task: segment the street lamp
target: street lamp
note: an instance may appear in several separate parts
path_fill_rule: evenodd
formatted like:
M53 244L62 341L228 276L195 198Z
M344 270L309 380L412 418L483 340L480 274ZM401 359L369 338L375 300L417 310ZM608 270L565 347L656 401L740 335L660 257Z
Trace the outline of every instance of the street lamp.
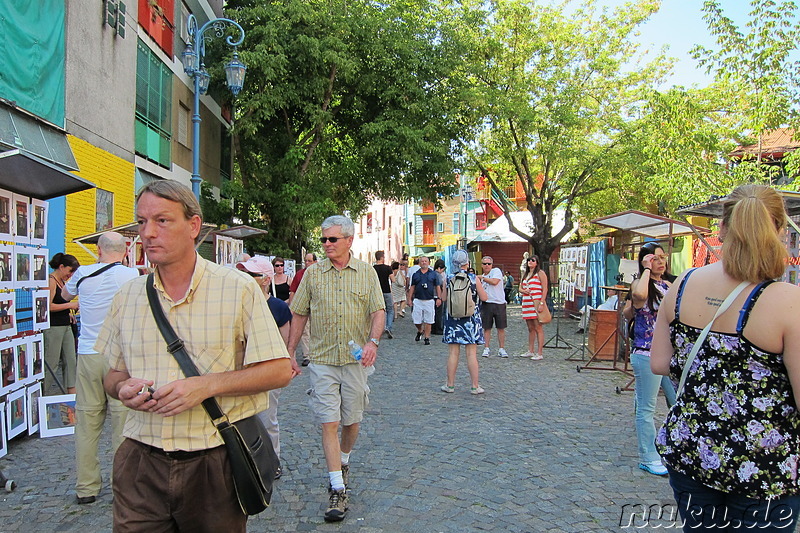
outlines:
M199 28L195 15L189 15L187 25L189 36L189 41L182 55L182 60L185 73L193 79L194 85L194 101L192 121L193 125L192 158L192 191L199 202L201 180L199 172L200 158L200 95L207 92L210 80L210 76L205 67L204 61L206 49L205 44L207 30L212 30L214 34L208 36L221 38L224 34L226 26L234 26L238 31L239 37L237 41L230 35L226 37L227 44L233 47L233 59L225 65L226 83L235 97L242 89L246 71L246 67L239 59L236 49L244 40L245 32L239 24L229 19L221 18L211 19Z

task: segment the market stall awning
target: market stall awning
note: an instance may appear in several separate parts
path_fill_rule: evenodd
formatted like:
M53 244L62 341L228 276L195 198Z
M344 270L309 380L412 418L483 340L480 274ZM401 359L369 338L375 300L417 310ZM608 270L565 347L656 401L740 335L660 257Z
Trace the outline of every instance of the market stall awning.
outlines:
M242 239L258 235L265 235L269 231L245 225L239 225L215 230L211 232L211 235L218 235L238 239Z
M691 225L686 222L635 210L630 210L591 220L595 224L624 231L629 231L653 238L684 235L699 232L708 233L709 229Z
M13 149L0 153L0 188L19 194L45 200L93 188L94 184L65 170L57 165L21 149Z
M709 201L679 207L676 213L686 216L701 216L711 218L722 218L723 204L727 196L712 197ZM777 192L783 197L787 213L790 217L800 215L800 192L779 190Z
M510 231L508 221L505 216L501 216L495 220L480 234L469 243L490 242L527 242L529 241ZM529 211L524 210L509 213L515 227L527 235L533 235L534 229L531 215ZM553 216L552 225L553 229L563 227L564 223L564 211L559 209L553 212ZM562 242L566 242L575 231L575 228L562 238Z

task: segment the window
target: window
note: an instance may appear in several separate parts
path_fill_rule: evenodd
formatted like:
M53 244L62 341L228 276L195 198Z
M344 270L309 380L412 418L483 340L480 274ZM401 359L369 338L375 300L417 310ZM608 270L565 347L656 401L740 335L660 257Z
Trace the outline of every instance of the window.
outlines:
M460 217L459 213L454 213L453 216L453 234L460 234Z
M180 143L188 148L191 148L190 137L190 129L189 127L191 110L181 102L179 104L178 120L177 135L177 139Z
M97 188L96 191L96 231L100 231L107 230L114 227L113 220L113 206L114 196L112 192Z
M185 44L189 44L188 18L191 12L190 11L186 4L182 2L181 5L180 22L179 34L181 39Z
M485 230L487 226L486 213L475 213L475 230Z
M437 232L439 233L443 233L444 231L444 223L442 222L438 222L437 225Z
M139 39L137 58L135 129L135 147L136 153L166 168L171 168L171 112L172 74L168 67Z

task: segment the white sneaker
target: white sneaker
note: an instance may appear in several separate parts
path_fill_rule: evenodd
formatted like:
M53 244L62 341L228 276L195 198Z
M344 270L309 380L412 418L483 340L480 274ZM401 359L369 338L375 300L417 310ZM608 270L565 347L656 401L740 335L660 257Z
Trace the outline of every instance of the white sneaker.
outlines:
M543 356L538 354L531 354L531 360L543 360Z
M504 348L500 348L498 352L498 356L504 358L508 358L509 356L505 349Z
M487 357L487 359L490 355L490 349L487 347L483 350L482 357Z
M530 358L533 354L530 352L524 352L526 353L518 354L518 357L525 358Z

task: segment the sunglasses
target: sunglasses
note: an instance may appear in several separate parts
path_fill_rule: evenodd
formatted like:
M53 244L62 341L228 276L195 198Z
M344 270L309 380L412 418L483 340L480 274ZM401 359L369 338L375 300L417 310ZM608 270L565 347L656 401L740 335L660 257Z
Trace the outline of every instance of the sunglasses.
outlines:
M263 277L263 274L257 273L247 272L250 276L255 278L256 277Z
M537 260L532 258L527 260L530 262L537 262Z
M275 264L274 267L284 267L284 264Z
M493 264L491 263L482 263L482 265L486 265L489 266Z
M344 237L322 237L318 240L323 244L324 244L328 242L328 241L335 244L338 240L346 238Z

